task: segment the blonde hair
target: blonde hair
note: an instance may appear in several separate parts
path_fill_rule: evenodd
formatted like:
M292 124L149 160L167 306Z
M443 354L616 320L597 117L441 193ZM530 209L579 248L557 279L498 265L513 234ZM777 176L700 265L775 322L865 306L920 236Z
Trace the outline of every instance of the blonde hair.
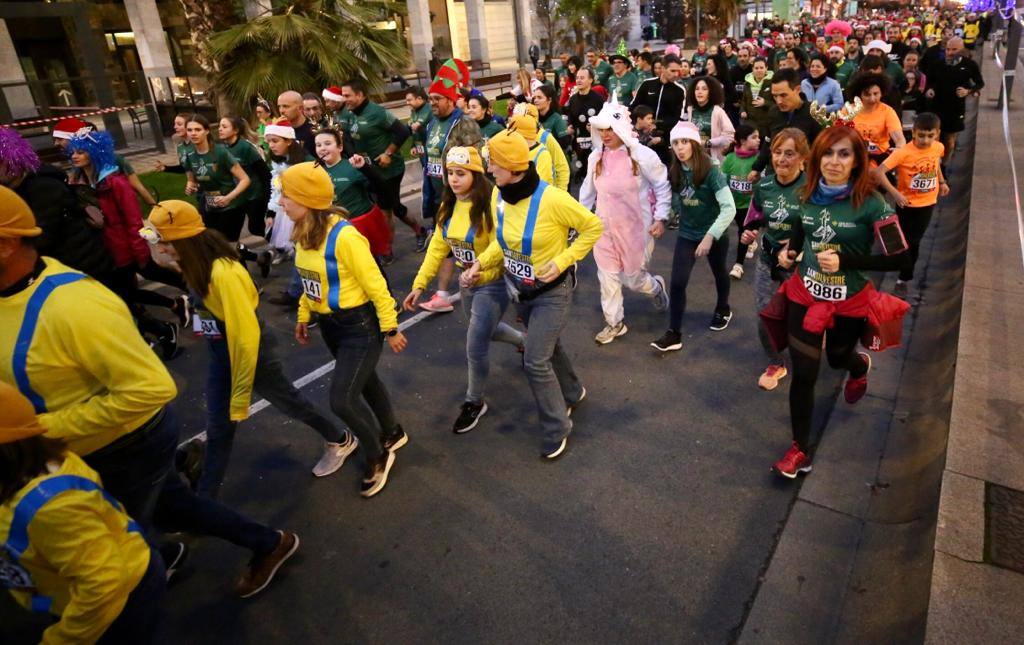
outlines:
M338 215L347 219L349 214L347 210L339 206L332 206L325 210L310 209L306 217L296 222L291 237L292 241L306 250L317 249L324 241L328 233L330 215Z

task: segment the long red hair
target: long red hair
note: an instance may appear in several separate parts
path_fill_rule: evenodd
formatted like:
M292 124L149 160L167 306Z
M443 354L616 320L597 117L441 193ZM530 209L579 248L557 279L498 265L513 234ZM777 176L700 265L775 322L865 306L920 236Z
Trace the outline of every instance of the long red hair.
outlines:
M851 127L836 125L824 130L815 138L806 167L807 179L801 200L808 203L821 178L821 160L833 145L845 139L850 142L854 154L855 164L850 177L853 185L850 198L854 207L858 209L875 190L876 182L871 171L866 145L858 133Z

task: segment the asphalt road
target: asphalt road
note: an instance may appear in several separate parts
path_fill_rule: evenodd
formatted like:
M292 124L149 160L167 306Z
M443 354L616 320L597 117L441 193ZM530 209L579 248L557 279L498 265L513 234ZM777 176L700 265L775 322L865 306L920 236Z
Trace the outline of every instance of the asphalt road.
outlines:
M449 431L465 391L465 321L461 312L431 316L408 329L409 349L401 355L387 354L379 367L411 442L400 451L387 489L369 501L357 495L362 466L358 456L330 478L316 480L309 472L320 452L318 435L269 408L240 428L222 499L255 518L299 532L303 547L267 593L248 602L234 599L230 588L247 555L233 546L208 540L198 545L188 573L173 586L168 609L170 642L425 642L722 642L734 636L792 502L794 489L777 481L768 467L789 445L786 387L767 394L755 386L765 362L757 340L750 282L733 282L734 322L720 334L707 329L715 296L709 269L703 265L691 279L684 351L661 357L647 346L667 325L645 297L626 297L628 334L608 346L596 346L592 337L602 326L595 268L590 257L582 265L572 318L563 339L589 394L577 411L569 452L554 464L539 459L540 437L533 400L514 348L493 347L488 413L475 431L460 437ZM206 349L191 341L187 353L170 364L183 393L178 405L188 434L203 430L202 391ZM387 272L398 293L405 294L420 260L407 230L400 232L396 262ZM298 379L331 359L319 338L307 348L288 341L289 375ZM264 304L261 311L277 333L289 337L294 314ZM654 269L667 277L673 239L666 235L654 256ZM834 399L838 374L821 379L822 414ZM324 410L328 375L303 389ZM273 294L283 277L266 285Z
M231 589L249 554L235 546L209 538L195 544L188 567L170 589L164 633L167 643L469 643L724 642L736 637L794 499L795 488L770 474L769 466L789 445L787 382L772 394L758 389L755 382L766 363L757 339L750 281L733 282L731 301L736 316L724 333L707 329L715 297L708 265L699 264L691 280L682 351L661 357L647 345L664 331L667 319L644 296L626 295L628 334L605 347L592 341L602 324L595 267L590 257L582 265L571 321L562 339L589 394L578 409L567 455L553 463L538 458L541 439L533 400L514 348L494 346L487 415L473 432L457 437L450 430L465 391L465 320L460 312L431 316L408 329L409 349L399 356L387 351L379 368L411 441L399 453L386 490L368 501L357 494L363 468L358 453L336 475L318 480L309 473L322 448L317 434L268 407L240 426L221 500L256 519L298 532L302 547L266 592L250 600L238 600ZM189 335L185 353L168 364L182 392L177 402L185 438L204 430L205 346ZM290 339L295 313L263 303L260 313L284 342L289 375L297 380L331 359L320 339L303 348ZM398 294L405 296L422 255L414 253L412 235L404 228L396 243L398 259L387 271ZM818 387L820 424L835 400L840 375L824 365ZM654 254L653 269L667 278L674 239L667 234ZM328 374L302 389L316 405L327 411ZM287 282L286 267L264 286L271 295ZM406 201L418 211L418 194Z

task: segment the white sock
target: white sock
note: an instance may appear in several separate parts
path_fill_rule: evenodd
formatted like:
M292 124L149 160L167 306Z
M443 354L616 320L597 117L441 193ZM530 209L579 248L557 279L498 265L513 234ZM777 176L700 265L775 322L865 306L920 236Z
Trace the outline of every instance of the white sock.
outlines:
M437 293L436 294L441 297L447 299L450 295L448 291L439 290L435 292Z

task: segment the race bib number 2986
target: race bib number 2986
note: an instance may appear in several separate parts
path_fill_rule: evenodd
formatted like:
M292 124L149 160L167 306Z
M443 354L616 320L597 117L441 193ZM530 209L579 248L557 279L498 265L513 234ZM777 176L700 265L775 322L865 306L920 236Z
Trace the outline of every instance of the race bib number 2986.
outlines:
M803 279L804 285L814 298L825 301L836 302L845 300L847 293L847 285L827 285L805 276Z

